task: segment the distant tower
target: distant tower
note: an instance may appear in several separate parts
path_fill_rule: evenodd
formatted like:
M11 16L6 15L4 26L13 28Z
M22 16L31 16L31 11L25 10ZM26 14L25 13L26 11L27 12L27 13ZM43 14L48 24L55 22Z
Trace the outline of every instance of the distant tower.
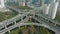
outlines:
M4 8L5 7L4 2L4 0L0 0L0 8Z
M27 2L27 6L31 7L32 3L32 0L30 0Z
M50 6L50 3L49 5L45 4L43 10L44 8L44 14L47 15L48 15L49 10Z
M5 1L7 0L0 0L0 12L5 12L10 10L5 7Z
M46 14L47 16L49 11L50 5L50 4L49 4L46 9Z
M55 19L57 11L58 3L59 2L55 2L53 8L51 15L51 18L54 19Z
M25 0L19 0L19 6L25 6Z
M48 18L55 19L57 10L58 4L60 2L57 1L56 3L56 0L52 0L50 6L48 16L50 17Z
M43 6L45 2L45 0L42 0L42 4L41 5Z
M47 5L48 4L44 4L43 7L43 14L46 15L47 11L46 13Z
M51 2L55 2L57 0L51 0Z

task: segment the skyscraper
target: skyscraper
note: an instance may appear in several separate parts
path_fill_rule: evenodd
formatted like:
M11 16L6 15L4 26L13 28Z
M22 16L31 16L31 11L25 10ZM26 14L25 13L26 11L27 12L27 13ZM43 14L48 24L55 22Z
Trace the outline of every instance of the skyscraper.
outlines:
M55 19L57 10L58 4L59 2L55 0L52 0L50 6L48 15L50 17L48 18Z
M4 2L4 0L0 0L0 8L1 8L5 7Z

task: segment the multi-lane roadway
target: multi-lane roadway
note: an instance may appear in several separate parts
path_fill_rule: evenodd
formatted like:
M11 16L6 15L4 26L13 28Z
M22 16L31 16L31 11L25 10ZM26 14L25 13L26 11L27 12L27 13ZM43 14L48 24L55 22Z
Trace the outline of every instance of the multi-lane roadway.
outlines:
M5 21L1 22L1 24L0 25L1 25L0 29L4 27L6 28L2 30L0 30L0 33L3 34L8 31L11 32L9 31L17 27L19 27L25 25L32 25L43 26L53 31L57 34L60 34L60 28L59 30L60 27L56 26L52 23L46 21L46 23L44 19L46 18L40 18L41 16L39 18L34 16L33 18L36 20L37 20L41 23L23 23L24 21L23 18L25 15L27 17L28 14L31 14L31 12L27 11L29 12L26 12L22 14L19 13L19 14L11 19L9 19ZM8 8L22 13L22 11L16 9L11 7L7 6ZM16 23L15 24L9 27L5 27L10 24L12 23ZM15 22L20 19L23 20L23 21L21 21L17 23ZM34 14L35 12L35 10L34 12L33 14L36 15ZM39 15L38 14L38 16L39 16Z

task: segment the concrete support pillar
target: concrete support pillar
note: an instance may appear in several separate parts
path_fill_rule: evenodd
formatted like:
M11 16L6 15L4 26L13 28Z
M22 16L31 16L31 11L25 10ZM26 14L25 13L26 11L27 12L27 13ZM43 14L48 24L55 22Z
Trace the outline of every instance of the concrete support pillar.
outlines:
M28 17L27 14L26 17Z
M55 25L56 27L56 22Z
M25 29L27 27L25 24Z
M5 29L7 29L7 26L5 24Z
M40 29L39 25L38 28Z
M23 22L23 19L22 20Z
M14 23L16 24L16 20Z
M55 27L57 24L56 23L58 22L55 22Z
M20 25L19 28L20 30Z
M21 21L23 21L22 17L21 16Z
M10 33L10 30L8 30L8 33Z

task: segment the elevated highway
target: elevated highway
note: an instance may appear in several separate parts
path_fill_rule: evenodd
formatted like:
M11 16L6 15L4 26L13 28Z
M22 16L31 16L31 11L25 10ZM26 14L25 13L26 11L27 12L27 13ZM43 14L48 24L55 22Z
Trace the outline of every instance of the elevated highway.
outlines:
M32 25L43 26L53 31L57 34L60 34L60 27L56 26L56 23L52 22L54 23L48 22L51 21L46 19L48 18L40 18L43 16L36 14L41 17L36 17L35 14L34 14L33 18L41 23L24 23L23 24L24 20L18 23L15 22L20 19L22 20L23 17L28 15L29 14L31 13L29 12L25 12L27 13L21 14L23 15L19 14L13 18L11 19L9 19L5 21L1 22L3 24L0 24L2 27L0 28L4 27L6 28L2 30L1 29L0 33L3 34L8 31L11 32L9 31L17 27L19 27L25 25ZM8 25L12 23L16 23L15 24L9 27L5 27ZM20 10L15 9L11 7L7 7L14 10L20 12ZM35 13L37 12L33 12Z
M54 24L45 22L35 17L33 17L35 20L51 28L47 28L53 31L57 34L59 34L60 31L60 27L55 26Z
M20 19L22 20L24 16L27 16L29 14L29 12L25 12L25 13L21 14L20 13L14 17L10 19L7 19L7 20L0 22L0 29L3 28L6 26L17 21L18 20ZM12 10L15 10L15 9L12 9ZM21 11L18 11L21 12ZM17 9L16 10L17 10Z
M53 31L57 34L60 34L60 32L58 31L54 28L48 25L44 24L40 23L42 24L38 23L18 23L14 25L5 29L1 31L0 32L2 34L15 28L18 27L26 25L31 25L42 26L49 29Z

